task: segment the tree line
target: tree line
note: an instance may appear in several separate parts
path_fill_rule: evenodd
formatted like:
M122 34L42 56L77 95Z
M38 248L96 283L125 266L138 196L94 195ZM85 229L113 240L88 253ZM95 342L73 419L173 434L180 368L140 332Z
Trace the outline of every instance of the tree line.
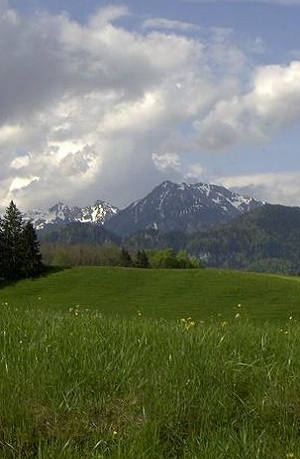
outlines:
M5 212L4 216L0 220L0 279L7 281L14 281L39 275L43 271L44 267L41 256L39 241L35 230L31 222L24 220L21 213L13 201L11 201Z
M183 250L176 252L171 248L156 250L133 250L113 245L101 244L71 244L71 245L47 243L40 245L39 239L32 223L24 219L21 213L13 201L11 201L0 221L0 280L8 282L38 276L45 270L45 266L71 266L86 265L115 266L141 268L185 269L202 268L202 263L194 257L189 256L187 252Z
M202 268L203 264L197 259L188 255L187 251L181 250L176 253L173 249L169 248L157 250L131 250L124 247L120 247L113 245L72 244L43 243L41 247L43 258L46 264L60 266L81 266L88 265L111 266L116 266L132 268L138 268L185 269Z

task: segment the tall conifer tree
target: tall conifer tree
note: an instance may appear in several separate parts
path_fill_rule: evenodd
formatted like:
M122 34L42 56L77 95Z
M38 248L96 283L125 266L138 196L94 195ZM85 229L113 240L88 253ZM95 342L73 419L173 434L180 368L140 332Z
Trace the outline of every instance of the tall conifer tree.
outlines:
M147 256L144 250L138 250L136 258L136 261L135 266L139 268L148 268L149 266L149 261Z
M23 221L22 215L12 200L7 208L3 218L0 222L0 277L9 280L16 280L37 275L42 272L43 265L41 261L41 257L38 239L32 223Z
M28 221L24 224L22 239L22 251L23 255L22 270L22 277L28 277L35 276L41 273L43 269L43 265L41 259L40 247L37 235L32 223Z
M22 252L23 222L21 212L17 208L13 201L11 201L4 214L2 227L4 250L4 277L11 280L16 280L21 277L22 259Z
M128 250L123 247L122 247L120 259L121 263L121 266L126 267L131 267L133 266L133 262L129 253Z
M3 233L3 221L1 217L0 218L0 279L4 278L4 267L6 255Z

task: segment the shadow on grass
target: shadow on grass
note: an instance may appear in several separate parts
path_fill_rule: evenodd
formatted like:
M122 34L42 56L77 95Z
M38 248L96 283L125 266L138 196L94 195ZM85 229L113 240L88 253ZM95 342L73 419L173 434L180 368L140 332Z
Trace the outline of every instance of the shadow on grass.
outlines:
M33 281L38 280L38 279L43 277L47 277L53 274L64 271L64 270L71 269L71 266L44 266L44 268L41 273L35 276L32 276L28 278L14 279L10 279L0 278L0 289L17 284L19 282L26 279L29 279Z
M46 277L53 274L67 270L72 268L72 266L68 265L62 266L54 265L56 266L50 265L52 266L45 266L43 272L38 276L32 278L32 280L38 279L40 277Z

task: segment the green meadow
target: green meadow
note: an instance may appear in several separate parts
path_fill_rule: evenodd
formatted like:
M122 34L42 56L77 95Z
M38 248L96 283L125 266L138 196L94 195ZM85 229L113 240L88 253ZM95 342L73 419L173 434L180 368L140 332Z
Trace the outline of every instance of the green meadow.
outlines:
M115 458L130 459L237 459L265 459L300 458L300 324L299 319L300 279L275 276L215 270L152 270L88 267L62 270L39 279L23 281L0 289L0 458L77 459Z
M0 290L0 301L24 308L63 311L76 307L99 311L105 314L133 318L139 311L146 317L159 319L176 320L187 317L191 317L201 320L215 319L219 317L230 319L238 312L245 318L260 322L265 321L286 321L291 315L296 319L300 319L300 277L284 277L225 270L204 269L196 270L150 270L121 268L79 267L60 271L36 280L25 280Z

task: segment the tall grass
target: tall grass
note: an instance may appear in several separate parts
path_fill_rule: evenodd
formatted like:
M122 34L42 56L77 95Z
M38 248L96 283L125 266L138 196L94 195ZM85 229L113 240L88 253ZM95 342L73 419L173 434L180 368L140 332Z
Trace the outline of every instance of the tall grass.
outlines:
M269 324L255 326L237 316L228 321L198 322L186 317L178 321L151 320L137 314L133 320L116 317L106 317L97 312L87 311L77 307L65 312L16 309L10 304L2 304L0 310L0 454L0 458L79 459L110 458L135 459L176 458L193 459L204 458L279 459L300 456L300 354L299 339L300 325L291 319L282 328Z

